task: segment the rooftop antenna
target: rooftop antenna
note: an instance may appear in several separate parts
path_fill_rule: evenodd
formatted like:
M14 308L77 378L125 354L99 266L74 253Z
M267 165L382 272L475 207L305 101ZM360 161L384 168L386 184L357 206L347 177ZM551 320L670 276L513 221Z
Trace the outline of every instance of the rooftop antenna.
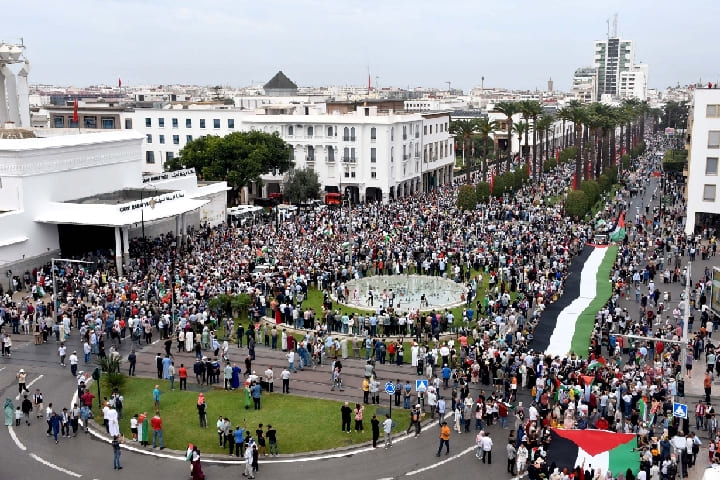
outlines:
M618 38L618 15L619 14L615 13L613 19L613 23L612 38Z
M607 38L610 38L610 18L606 19L607 28L607 32L606 34Z

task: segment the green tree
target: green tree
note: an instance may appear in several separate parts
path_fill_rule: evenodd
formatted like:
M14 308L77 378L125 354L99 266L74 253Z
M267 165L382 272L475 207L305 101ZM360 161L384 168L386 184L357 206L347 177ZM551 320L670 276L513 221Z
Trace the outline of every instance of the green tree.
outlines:
M283 192L289 203L296 204L303 204L311 200L320 198L320 190L321 186L317 172L310 168L304 168L300 169L291 169L285 176L283 188Z
M518 113L518 107L516 102L502 101L495 105L495 111L496 111L505 115L507 120L507 153L506 170L510 169L512 158L512 143L513 123L512 116Z
M600 187L596 181L592 180L586 180L581 183L580 188L586 195L589 204L593 205L597 202L600 197Z
M234 132L223 137L211 136L200 137L190 142L182 149L178 158L166 164L166 170L194 167L199 177L203 180L216 181L225 180L231 188L235 197L241 188L261 180L261 175L273 172L284 173L291 167L290 148L276 133L271 134L256 131Z
M541 148L541 156L543 156L543 139L545 139L544 148L544 158L549 161L549 134L554 122L554 118L551 114L546 114L539 118L536 123L536 128Z
M526 147L528 144L528 138L529 130L532 129L533 136L532 151L532 168L533 174L537 174L537 145L538 123L538 118L542 112L542 105L539 101L533 100L528 100L523 102L523 107L521 107L523 114L526 119L526 123L528 126L528 131L525 132L526 138ZM532 119L532 125L529 124L529 119Z
M456 120L450 122L450 133L455 136L457 142L462 144L464 161L465 163L464 167L466 172L466 181L469 182L472 165L471 155L472 153L472 139L477 130L477 124L476 120Z
M578 187L583 174L582 151L582 147L581 142L583 126L586 119L586 112L583 106L578 103L580 102L572 101L568 107L567 114L567 119L574 124L574 143L576 156L575 159L575 176L578 180Z
M665 128L670 127L678 129L686 129L687 127L689 108L688 104L684 102L668 101L662 110L661 120L659 124L660 128Z
M497 128L497 121L489 121L487 117L482 117L476 123L476 131L480 136L483 148L482 155L483 181L487 178L488 167L487 162L488 153L487 148L490 134Z
M477 202L481 203L485 203L489 199L491 195L490 188L490 184L487 182L479 182L476 187L476 196Z
M528 137L527 133L530 127L528 123L520 122L516 122L513 126L513 131L518 134L519 142L520 144L522 139L523 134L525 134L525 138L527 143ZM522 164L526 161L525 156L521 155L520 163ZM520 150L523 151L523 149L521 146ZM525 147L527 148L528 146L526 143Z
M461 186L458 192L457 200L456 204L459 209L463 211L468 210L474 210L477 205L477 201L476 188L469 184L466 184Z
M565 206L565 212L567 216L582 218L589 212L589 203L585 192L581 190L575 190L568 193L564 206Z

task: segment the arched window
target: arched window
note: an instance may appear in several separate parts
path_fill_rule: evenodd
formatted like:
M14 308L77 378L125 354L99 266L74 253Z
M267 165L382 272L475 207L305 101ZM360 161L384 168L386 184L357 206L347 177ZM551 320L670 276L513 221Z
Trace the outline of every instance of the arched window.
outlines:
M355 129L353 126L350 131L350 139L351 141L355 141L356 138L355 133Z
M344 127L343 132L343 141L349 141L350 137L349 136L349 129L348 127Z
M376 128L372 126L370 136L371 140L376 140Z
M391 127L391 133L390 138L392 142L394 139L394 127Z
M328 126L327 129L327 135L328 137L332 137L333 135L333 128L332 126Z
M308 137L312 137L314 133L314 127L310 126L308 126L307 129L307 135Z
M293 136L294 134L294 128L292 125L288 127L288 134L289 136Z

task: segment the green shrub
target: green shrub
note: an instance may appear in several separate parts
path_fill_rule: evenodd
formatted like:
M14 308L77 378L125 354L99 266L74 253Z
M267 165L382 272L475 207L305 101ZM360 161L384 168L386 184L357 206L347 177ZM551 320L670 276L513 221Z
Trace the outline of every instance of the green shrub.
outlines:
M586 180L581 183L580 188L581 191L585 192L588 202L591 205L595 203L600 197L600 186L596 181L592 180Z
M600 188L600 192L603 193L608 192L612 186L612 182L609 176L605 173L604 173L597 178L597 182Z
M477 205L477 197L475 189L472 185L462 185L459 190L456 204L459 209L463 211L468 210L474 210Z
M476 196L477 202L482 203L486 202L490 197L491 194L490 189L490 184L487 182L479 182L476 187Z
M589 212L589 204L587 196L585 192L581 190L575 190L570 192L569 192L565 200L565 212L567 216L582 218Z
M630 168L631 164L631 160L630 155L626 154L623 154L621 158L621 162L622 168L626 170Z

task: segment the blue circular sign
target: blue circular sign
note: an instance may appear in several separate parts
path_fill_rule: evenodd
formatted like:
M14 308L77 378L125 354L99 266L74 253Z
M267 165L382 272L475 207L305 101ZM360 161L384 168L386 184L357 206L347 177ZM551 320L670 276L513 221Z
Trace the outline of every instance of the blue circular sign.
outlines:
M390 395L393 395L395 392L395 385L391 382L387 382L385 385L385 392Z

